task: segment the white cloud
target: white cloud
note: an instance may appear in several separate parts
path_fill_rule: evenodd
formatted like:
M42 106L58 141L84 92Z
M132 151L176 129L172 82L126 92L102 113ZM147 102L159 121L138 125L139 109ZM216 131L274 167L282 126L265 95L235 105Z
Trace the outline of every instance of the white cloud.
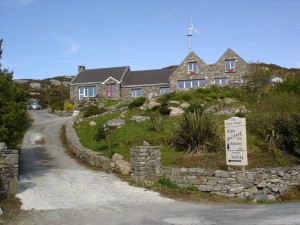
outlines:
M50 35L53 36L56 41L65 46L65 50L60 54L63 56L70 55L76 53L80 49L80 45L73 39L69 37L65 36L64 36Z

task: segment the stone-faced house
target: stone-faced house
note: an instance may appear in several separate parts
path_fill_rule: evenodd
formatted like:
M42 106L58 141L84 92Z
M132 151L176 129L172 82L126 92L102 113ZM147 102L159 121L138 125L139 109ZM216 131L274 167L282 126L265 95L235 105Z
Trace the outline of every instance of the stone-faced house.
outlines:
M130 66L96 69L87 69L83 66L78 66L78 74L72 81L70 85L70 100L76 102L81 101L88 97L107 98L134 98L142 96L147 96L151 93L154 95L158 95L173 91L178 91L207 86L215 84L218 85L239 84L244 82L244 76L246 76L248 64L232 50L228 49L215 64L208 65L192 51L177 68L137 71L130 71Z

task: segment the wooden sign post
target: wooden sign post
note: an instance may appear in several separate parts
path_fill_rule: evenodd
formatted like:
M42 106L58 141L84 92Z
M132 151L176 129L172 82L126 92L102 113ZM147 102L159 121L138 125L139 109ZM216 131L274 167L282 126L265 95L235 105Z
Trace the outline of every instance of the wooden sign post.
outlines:
M246 126L246 122L245 118L233 117L229 119L224 121L225 123L225 132L226 154L226 164L229 166L248 166L247 151Z

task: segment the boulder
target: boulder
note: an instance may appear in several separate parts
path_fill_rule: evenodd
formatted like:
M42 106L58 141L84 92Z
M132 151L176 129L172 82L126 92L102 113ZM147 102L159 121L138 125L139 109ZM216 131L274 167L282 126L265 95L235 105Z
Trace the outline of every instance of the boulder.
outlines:
M127 111L123 111L120 115L120 118L125 118L126 116Z
M112 159L115 163L120 160L123 160L123 156L117 153L115 153L112 157Z
M173 100L172 100L168 103L173 104L180 105L180 102Z
M182 108L187 108L191 105L188 103L183 103L179 106Z
M225 103L232 103L237 102L237 100L225 97L227 98L224 99Z
M150 120L150 117L144 116L132 116L131 121L138 123L148 120Z
M173 111L170 112L170 116L179 116L183 114L184 112L182 109L174 107L168 107Z
M147 96L148 99L150 100L156 97L158 95L154 93L149 93Z
M62 83L60 81L52 79L53 80L50 80L51 85L56 86L60 86Z
M161 104L156 102L152 100L147 104L147 108L150 109L151 109L156 106L160 105Z
M65 81L61 83L63 84L61 85L68 87L70 83L71 82L67 82Z
M36 82L32 82L34 83L30 83L30 87L33 89L41 89L41 84Z
M5 142L0 142L0 150L6 150L7 148L7 146Z
M117 173L125 174L128 175L131 171L131 165L126 161L122 160L118 160L115 164L115 169Z
M92 121L90 121L89 125L92 126L96 126L98 124L96 122Z
M29 80L25 79L13 79L13 82L21 84L24 84L29 82Z
M125 121L121 119L114 119L107 121L105 125L108 127L112 127L117 128L123 127L125 125Z

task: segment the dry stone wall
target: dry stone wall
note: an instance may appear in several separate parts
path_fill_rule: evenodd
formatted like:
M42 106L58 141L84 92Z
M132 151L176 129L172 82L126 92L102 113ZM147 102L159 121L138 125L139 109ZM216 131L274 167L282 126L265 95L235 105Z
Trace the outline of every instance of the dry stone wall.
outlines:
M7 149L6 145L4 142L0 143L0 193L3 193L16 194L18 190L17 186L18 182L18 178L19 166L18 162L19 156L18 150L15 150Z
M131 174L137 182L144 183L153 183L159 178L164 177L169 179L180 186L183 187L196 186L200 191L213 193L230 197L243 198L252 197L255 201L265 199L273 200L286 192L294 185L300 185L300 166L279 168L264 168L252 169L244 171L233 171L213 170L197 168L180 168L160 167L160 150L158 147L150 146L139 146L131 149L131 163L133 167L133 173Z

